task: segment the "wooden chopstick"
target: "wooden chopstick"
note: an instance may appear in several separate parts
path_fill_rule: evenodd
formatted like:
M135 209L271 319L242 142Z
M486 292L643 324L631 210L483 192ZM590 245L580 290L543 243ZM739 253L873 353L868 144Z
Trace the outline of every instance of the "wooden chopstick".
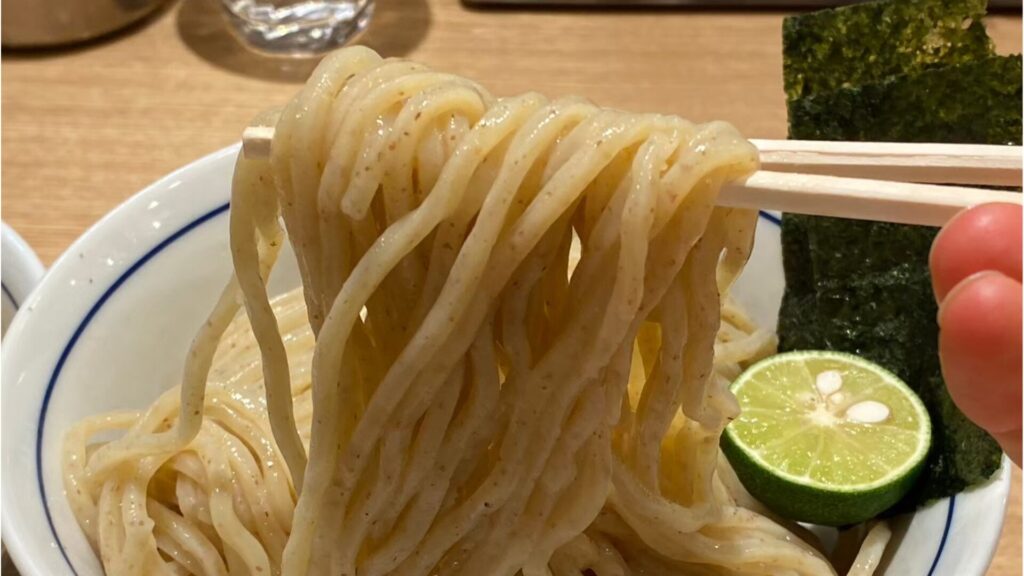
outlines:
M1021 205L1023 196L1019 193L955 186L884 181L811 174L782 173L762 170L756 172L744 180L726 185L719 194L718 204L732 207L775 210L803 214L932 226L941 226L962 209L981 204L1000 202Z
M771 171L867 178L892 181L946 184L964 184L1020 187L1022 182L1022 149L1018 146L927 143L848 142L782 140L751 140L759 149L762 169Z
M1022 186L1022 150L1021 146L929 143L847 142L754 139L750 141L760 150L761 169L770 171L866 178L891 181L926 183L990 185L995 186ZM246 155L253 157L269 156L274 127L250 127L243 132L243 143Z
M962 209L984 203L1003 202L1021 205L1022 194L957 186L944 186L919 182L1016 186L1021 184L1021 148L1017 146L753 140L761 152L762 169L743 180L723 187L718 204L725 206L774 210L805 214L935 226L941 226ZM269 156L274 129L270 127L250 127L243 132L243 154L255 158ZM869 175L878 179L851 177Z
M274 127L270 126L251 126L244 129L242 139L242 148L245 156L251 158L260 158L269 157L271 152L271 145L274 134Z

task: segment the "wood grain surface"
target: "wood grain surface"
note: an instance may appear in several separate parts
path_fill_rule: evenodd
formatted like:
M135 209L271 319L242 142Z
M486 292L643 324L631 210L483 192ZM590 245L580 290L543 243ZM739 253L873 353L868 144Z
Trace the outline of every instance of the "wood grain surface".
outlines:
M4 50L2 67L2 215L36 250L47 265L90 225L141 188L170 171L237 140L247 121L264 108L280 105L292 95L315 63L307 60L269 60L245 51L226 30L214 0L187 0L171 3L151 18L123 33L72 49L29 52ZM749 137L784 138L785 112L781 78L781 11L638 10L470 10L455 0L378 0L377 14L360 41L387 55L411 56L437 68L475 78L501 96L535 89L553 96L578 93L604 105L679 114L692 120L728 119ZM1002 540L989 574L997 576L1021 575L1021 499L1019 470L1015 470L1013 490ZM1021 50L1021 18L1016 14L989 17L988 28L1002 53Z

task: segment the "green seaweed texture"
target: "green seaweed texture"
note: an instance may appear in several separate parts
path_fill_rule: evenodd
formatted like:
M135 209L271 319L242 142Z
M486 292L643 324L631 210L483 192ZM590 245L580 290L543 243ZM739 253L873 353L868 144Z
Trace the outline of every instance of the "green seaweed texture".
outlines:
M786 19L783 26L784 84L788 100L792 101L805 96L884 79L894 75L976 60L992 54L992 44L980 19L985 13L986 0L897 0L862 4L821 11Z
M986 2L982 0L886 0L787 18L783 26L785 82L791 139L897 141L1020 144L1021 135L1021 57L995 56L981 20ZM936 228L786 214L783 218L782 237L786 286L778 323L780 349L833 349L855 353L880 363L902 377L924 400L933 421L933 448L917 486L894 510L909 510L987 480L1000 465L1001 452L994 440L968 420L954 405L944 385L938 361L936 311L926 262Z
M801 98L790 105L790 138L817 140L905 141L1010 144L1019 142L1021 127L1021 56L992 56L975 61L888 78L875 83L840 88L835 91Z

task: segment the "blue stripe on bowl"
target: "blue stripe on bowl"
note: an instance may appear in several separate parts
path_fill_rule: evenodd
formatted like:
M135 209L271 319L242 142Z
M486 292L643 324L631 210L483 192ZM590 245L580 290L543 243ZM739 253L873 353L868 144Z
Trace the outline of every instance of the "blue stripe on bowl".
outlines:
M777 226L781 226L781 221L780 217L770 213L763 211L759 211L759 217L763 219L768 221Z
M949 499L946 519L945 524L938 548L929 570L927 576L934 576L946 544L954 515L956 495L952 495Z
M42 443L48 407L63 367L79 339L95 316L103 306L124 283L155 256L194 229L228 211L229 204L225 203L196 218L153 247L121 274L117 279L100 297L90 309L73 333L69 341L61 353L45 390L39 420L36 443L36 452L37 482L47 521L56 544L72 573L77 574L57 533L52 520L42 475ZM947 540L954 513L954 498L950 498L945 525L936 555L927 576L934 576ZM763 211L759 213L760 218L780 227L781 222L778 217ZM9 295L7 288L3 286L3 291Z

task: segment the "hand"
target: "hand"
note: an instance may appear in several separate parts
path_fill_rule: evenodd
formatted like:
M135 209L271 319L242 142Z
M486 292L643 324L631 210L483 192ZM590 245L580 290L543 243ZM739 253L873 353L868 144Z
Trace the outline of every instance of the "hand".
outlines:
M1022 438L1022 210L1020 206L1009 204L989 204L968 209L955 216L943 229L932 244L930 262L934 291L939 304L939 351L944 379L954 401L968 417L991 434L1015 463L1021 464Z

